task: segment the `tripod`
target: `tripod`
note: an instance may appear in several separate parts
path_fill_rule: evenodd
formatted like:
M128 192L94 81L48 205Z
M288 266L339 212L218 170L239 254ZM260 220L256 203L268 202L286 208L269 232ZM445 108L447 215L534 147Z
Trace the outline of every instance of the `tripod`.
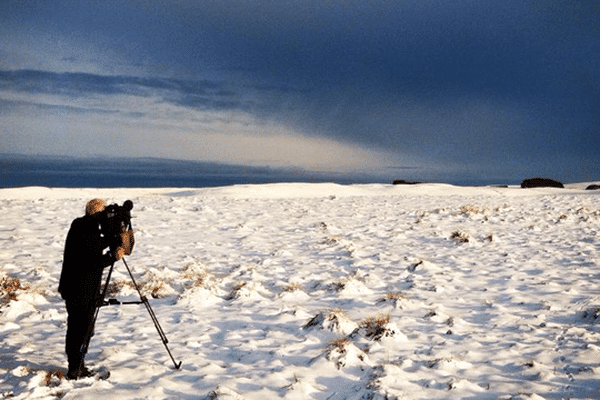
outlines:
M157 318L146 297L142 295L140 289L135 280L127 263L124 258L122 258L133 284L137 291L141 301L120 302L115 299L109 299L107 302L105 299L112 272L114 268L114 262L110 267L104 287L101 294L99 295L95 310L93 319L89 327L81 349L81 352L84 356L87 352L99 311L101 306L128 304L144 304L157 330L161 340L165 347L176 369L181 368L182 360L178 363L176 362L167 345L168 340L162 328L159 323Z

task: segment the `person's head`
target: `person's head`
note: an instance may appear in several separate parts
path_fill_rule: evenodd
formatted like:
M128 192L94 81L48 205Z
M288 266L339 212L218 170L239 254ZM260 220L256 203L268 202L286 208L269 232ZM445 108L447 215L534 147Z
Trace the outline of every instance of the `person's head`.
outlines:
M94 199L89 201L86 205L85 211L87 216L103 211L106 207L106 203L104 200L100 199Z

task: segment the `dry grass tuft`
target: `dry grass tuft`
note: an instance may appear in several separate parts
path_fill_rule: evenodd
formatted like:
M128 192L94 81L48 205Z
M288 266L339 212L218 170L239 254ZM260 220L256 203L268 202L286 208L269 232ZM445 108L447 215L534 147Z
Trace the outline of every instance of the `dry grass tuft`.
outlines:
M125 283L124 281L112 281L114 282L109 282L107 289L106 295L110 297L115 296L119 293L122 288L124 287Z
M138 287L143 296L150 296L155 299L160 298L164 296L168 286L163 279L154 279L150 282L143 282L141 283L136 281ZM128 284L131 288L135 289L133 282L129 282Z
M340 351L344 349L344 347L350 343L350 340L346 337L342 337L340 338L335 339L328 341L328 345L330 349L336 349L340 350Z
M463 205L465 206L461 206L460 210L463 214L468 215L485 214L488 210L488 209L484 207L480 207L472 205Z
M149 288L150 290L150 295L155 299L160 297L161 295L162 290L163 292L164 287L163 283L159 282L157 282Z
M389 336L393 335L393 332L388 332L387 325L390 321L390 316L387 314L383 315L379 315L376 317L370 317L359 323L359 327L366 330L365 336L374 340L378 340L385 336Z
M54 370L45 371L45 375L43 381L46 387L54 387L60 385L61 381L64 379L64 373L62 370L58 369L54 369Z
M142 282L141 283L136 281L138 287L143 295L150 296L155 299L161 297L165 289L164 282L160 281L155 281L150 283ZM113 281L108 284L106 296L109 297L114 297L125 287L135 290L135 284L131 281L127 282L122 280L116 280L118 281Z
M341 309L337 308L329 311L325 313L319 313L304 325L303 329L307 329L316 326L323 326L324 329L328 329L334 331L343 331L341 325L351 320Z
M356 270L353 274L341 278L333 282L328 285L330 290L339 291L344 290L349 283L353 282L365 282L365 277L368 275L362 274L360 270Z
M455 230L451 235L451 239L452 239L459 243L465 243L469 242L469 235L466 233L459 230Z
M379 302L393 301L396 302L407 299L406 295L400 292L389 292L380 299Z
M242 290L247 284L247 282L243 282L236 284L232 289L227 299L230 300L238 299L240 290Z
M340 237L338 236L329 236L324 239L323 238L322 244L331 245L335 245L339 243L340 239Z
M290 283L282 289L284 293L285 292L290 292L297 291L302 289L301 285L298 283Z
M334 282L330 284L330 288L335 291L342 291L345 287L348 282L348 280L349 279L345 278Z
M374 327L379 328L384 326L389 323L391 317L387 314L384 315L379 315L376 317L369 317L363 321L359 323L359 327L369 329Z
M199 270L195 268L190 268L188 267L184 273L184 278L190 280L195 287L200 287L204 286L208 279L208 274L204 269Z
M25 290L29 289L29 285L24 283L17 277L2 277L0 280L0 304L5 304L12 300L16 300L18 290Z

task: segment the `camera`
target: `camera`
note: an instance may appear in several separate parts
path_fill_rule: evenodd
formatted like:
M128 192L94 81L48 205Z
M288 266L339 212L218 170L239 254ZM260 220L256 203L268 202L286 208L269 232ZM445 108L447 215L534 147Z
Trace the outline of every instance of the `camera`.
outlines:
M133 202L130 200L126 200L121 207L117 203L109 205L101 212L97 214L99 219L102 234L106 237L110 238L113 242L110 247L116 247L120 245L120 234L131 228L131 211L133 208Z

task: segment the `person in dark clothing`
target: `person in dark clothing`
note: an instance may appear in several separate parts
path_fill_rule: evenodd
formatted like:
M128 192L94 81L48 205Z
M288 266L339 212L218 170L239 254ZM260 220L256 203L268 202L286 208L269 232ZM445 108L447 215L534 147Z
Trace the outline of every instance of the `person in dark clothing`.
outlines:
M131 243L133 239L133 233L128 231L121 234L121 245L113 250L109 248L109 238L103 236L100 229L99 219L93 216L105 209L106 203L98 198L86 203L86 216L75 219L72 223L66 239L61 276L58 290L65 301L68 315L67 323L66 344L65 348L68 360L68 368L67 379L75 379L90 376L91 372L85 367L84 360L85 355L82 350L86 335L93 321L100 293L103 269L131 253Z

